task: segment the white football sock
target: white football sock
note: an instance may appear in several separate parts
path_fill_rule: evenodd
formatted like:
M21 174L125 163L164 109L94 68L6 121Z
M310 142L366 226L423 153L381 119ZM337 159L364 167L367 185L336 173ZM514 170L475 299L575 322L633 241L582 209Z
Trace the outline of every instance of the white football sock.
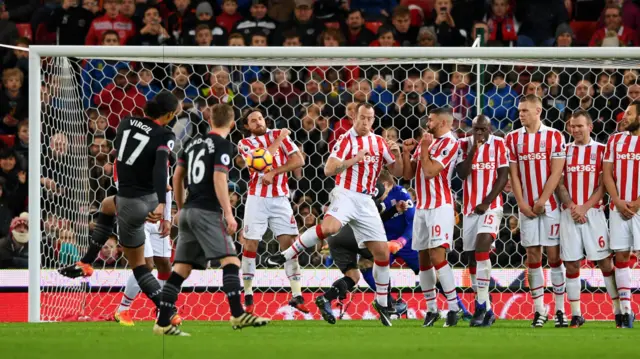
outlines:
M424 267L420 266L419 278L420 284L427 306L427 311L430 312L437 313L438 311L436 296L437 296L436 283L436 274L435 270L433 266L429 267Z
M118 311L119 313L123 311L128 310L138 294L139 294L141 290L136 279L134 275L130 275L127 280L124 291Z
M373 272L373 276L376 283L376 300L381 307L387 307L388 303L389 276L389 263L387 260L386 262L374 261Z
M581 293L581 283L580 276L579 272L574 275L567 274L566 281L566 286L567 298L569 301L571 309L571 316L581 316L581 303L580 299Z
M492 265L488 253L484 252L485 253L476 253L476 256L480 258L476 258L477 264L477 299L479 304L485 304L486 309L487 311L491 309L491 303L489 295L489 288L491 277L491 273ZM482 260L478 260L481 258Z
M559 310L564 313L565 307L565 268L561 261L560 263L556 264L550 264L551 267L550 272L550 276L553 288L554 294L555 310L558 311Z
M305 251L309 248L315 247L318 244L322 243L322 241L325 237L322 233L321 225L317 225L307 230L286 250L282 253L287 260L297 257L301 253Z
M631 293L630 286L631 282L629 266L628 261L623 263L616 263L615 275L615 279L619 296L620 303L621 309L621 314L627 314L631 313Z
M294 258L285 262L284 266L285 272L290 282L292 297L302 296L301 287L301 275L300 266L298 260Z
M613 272L603 272L603 276L604 282L607 292L610 297L612 301L613 310L614 314L621 314L621 309L618 291L617 288L615 276Z
M448 305L448 310L457 312L459 308L457 301L457 295L455 281L451 267L446 260L441 263L437 265L435 265L442 288L447 299Z
M244 288L244 295L253 295L252 284L255 275L256 267L256 259L257 253L248 251L243 251L243 255L241 263L242 276Z
M545 314L544 297L544 274L540 263L529 263L528 274L529 287L532 299L534 301L534 305L535 311L541 314Z

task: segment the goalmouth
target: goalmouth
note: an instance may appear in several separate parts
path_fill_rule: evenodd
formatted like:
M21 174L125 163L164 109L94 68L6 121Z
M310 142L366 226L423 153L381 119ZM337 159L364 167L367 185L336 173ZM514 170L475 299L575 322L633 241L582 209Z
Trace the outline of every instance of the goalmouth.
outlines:
M409 64L448 64L469 66L478 79L485 77L486 66L497 65L543 68L564 68L583 69L597 73L609 69L640 69L640 48L623 47L613 48L493 48L476 47L462 48L433 47L429 48L413 47L365 47L221 47L79 46L29 46L29 117L36 120L29 121L29 220L30 224L28 289L29 293L28 322L39 322L43 320L41 298L43 285L41 260L42 222L41 194L43 187L41 180L44 167L41 138L43 118L43 94L41 87L43 80L43 61L49 61L46 68L56 70L57 81L68 83L68 87L62 86L59 92L46 94L71 100L62 103L59 116L72 116L72 122L58 125L64 130L78 134L83 131L82 124L86 119L82 106L78 105L77 71L71 64L70 59L88 60L93 59L141 62L217 65L260 66L333 66L337 67L356 66L397 66ZM71 200L59 202L63 206L74 200L73 208L68 208L74 220L81 222L87 221L82 212L83 206L88 206L88 200L83 193L88 181L82 174L88 170L82 159L82 146L74 142L78 136L67 145L79 147L70 156L70 166L78 166L72 172L66 173L73 191ZM476 94L483 94L485 83L476 80ZM78 240L88 243L88 228L78 235ZM475 96L476 107L483 108L482 96Z

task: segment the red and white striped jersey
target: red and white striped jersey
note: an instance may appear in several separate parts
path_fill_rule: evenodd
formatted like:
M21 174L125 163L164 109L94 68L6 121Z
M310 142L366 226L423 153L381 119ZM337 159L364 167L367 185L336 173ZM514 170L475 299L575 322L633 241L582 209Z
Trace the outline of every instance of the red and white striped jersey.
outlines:
M566 161L564 171L564 184L573 202L578 205L583 205L599 187L605 148L606 146L591 139L587 145L579 145L574 142L568 144L566 148ZM594 206L602 207L602 200Z
M508 155L504 139L496 136L490 135L488 141L478 147L475 153L470 173L464 181L463 202L463 214L468 215L472 214L474 210L487 196L491 191L498 177L498 168L509 167ZM464 161L474 141L473 137L469 136L459 141L460 148L458 152L458 163ZM501 193L494 199L489 208L494 209L499 208L503 206L503 198Z
M613 175L620 200L627 201L634 201L640 197L640 136L636 136L632 135L628 132L614 134L609 138L604 157L605 162L613 163ZM613 202L610 207L613 209Z
M436 161L441 164L443 168L438 175L430 179L425 178L421 165L421 146L419 143L412 157L412 161L416 162L416 192L417 198L416 209L431 209L440 207L447 204L453 206L454 200L451 190L451 180L455 167L455 160L457 156L459 148L459 144L457 139L452 132L451 131L439 138L435 138L429 148L429 153L431 160Z
M365 136L359 136L352 127L347 133L340 136L333 149L330 158L336 158L342 161L348 160L356 156L360 150L367 150L369 154L365 156L363 161L359 162L337 174L336 177L336 186L342 188L360 193L371 194L375 193L376 185L379 175L384 165L389 165L395 163L395 156L390 152L386 142L382 137L371 132Z
M289 195L288 178L287 173L278 174L274 178L272 184L263 186L261 178L264 173L255 172L251 174L249 182L249 195L264 197L280 197ZM241 155L246 159L254 149L262 148L266 149L280 136L281 130L274 130L268 129L264 135L247 137L239 141L238 148ZM279 149L273 154L273 167L274 169L284 165L293 153L298 152L298 148L288 135L282 142Z
M522 188L524 200L531 206L537 201L542 193L547 180L551 174L551 165L552 159L565 159L566 153L564 138L560 131L541 124L539 130L535 133L527 133L524 127L513 131L507 134L506 139L507 148L509 153L509 162L518 164L518 170ZM554 192L545 205L550 207L551 210L558 208L558 201Z

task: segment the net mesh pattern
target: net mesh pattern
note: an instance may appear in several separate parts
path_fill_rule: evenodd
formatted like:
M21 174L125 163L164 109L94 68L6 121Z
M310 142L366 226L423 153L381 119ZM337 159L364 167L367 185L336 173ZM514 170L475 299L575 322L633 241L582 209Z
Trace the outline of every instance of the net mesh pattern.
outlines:
M352 102L370 102L375 108L374 132L393 141L419 137L429 111L449 105L454 111L456 136L467 136L472 120L479 112L491 117L494 134L501 136L519 127L517 108L520 96L533 93L542 98L544 123L564 132L567 114L585 108L595 120L593 138L605 144L609 135L624 128L623 112L631 100L640 98L637 61L598 59L587 60L415 59L227 59L127 58L96 59L44 58L41 66L42 138L42 320L58 320L81 317L110 318L118 305L129 272L115 235L107 242L94 266L97 272L89 279L68 280L58 275L54 270L77 261L87 246L101 200L114 193L112 149L116 126L126 115L141 115L145 102L162 89L172 91L182 101L182 110L170 125L176 136L176 153L194 135L208 131L209 106L219 102L233 105L238 120L230 138L236 144L243 136L240 119L246 108L257 107L264 111L272 128L288 128L305 157L305 166L290 176L291 203L300 233L320 222L335 180L324 175L323 168L336 139L350 128L354 114ZM525 251L520 242L516 202L508 184L505 190L504 218L491 257L494 268L491 284L494 307L501 318L527 319L532 311L524 265ZM303 314L288 306L289 283L283 270L265 270L266 256L279 252L278 243L268 231L259 246L254 286L256 313L274 318L319 318L319 313ZM221 288L221 272L214 262L209 270L194 273L186 282L178 304L185 319L227 319L228 311ZM299 257L305 298L308 302L341 276L326 247L311 249ZM586 319L607 319L613 317L600 272L585 260L581 276L585 282L582 299ZM400 260L392 264L391 280L395 295L409 304L409 317L422 317L426 307L414 272ZM468 255L462 252L462 218L458 213L453 250L449 256L462 300L470 307L474 299L469 275ZM230 173L229 193L241 229L250 174L238 156ZM344 318L372 318L373 293L362 280L349 298ZM135 319L152 318L152 304L145 298L139 298L132 307ZM459 214L462 197L462 181L454 176L453 185ZM240 254L244 239L238 233L235 241ZM410 182L397 180L415 196ZM175 240L179 233L174 225L170 238ZM439 295L441 308L446 301Z

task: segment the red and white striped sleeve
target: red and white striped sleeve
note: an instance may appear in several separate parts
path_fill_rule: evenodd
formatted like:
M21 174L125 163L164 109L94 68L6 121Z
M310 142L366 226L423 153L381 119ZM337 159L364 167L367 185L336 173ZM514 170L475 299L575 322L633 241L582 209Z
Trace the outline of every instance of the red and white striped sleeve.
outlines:
M294 153L299 151L299 149L289 136L288 136L281 142L281 147L287 155L290 155ZM274 135L276 138L278 137ZM279 137L279 132L278 135Z
M250 154L250 153L253 148L252 144L246 139L243 139L238 142L238 146L237 147L240 154L241 154L243 158L247 158Z
M411 160L412 162L416 162L420 159L421 147L421 141L420 141L414 150L413 155L412 153Z
M552 139L553 143L551 153L551 159L566 159L566 147L564 137L559 131L554 131Z
M508 167L509 165L508 156L508 152L509 152L503 140L496 140L495 145L496 143L497 167L499 168L504 167Z
M351 145L350 136L347 134L343 134L338 140L334 146L331 153L330 158L335 158L344 161L347 155L351 149Z
M615 158L615 145L616 139L618 135L614 134L609 137L608 142L606 146L604 157L604 162L606 162L613 163Z
M431 155L431 159L441 164L445 168L455 159L458 154L459 145L457 140L453 138L446 138L437 146L435 150Z
M517 163L517 156L515 147L514 132L512 132L506 135L506 147L508 152L508 156L509 162L516 163Z
M468 136L459 140L459 147L457 157L457 162L462 162L466 159L469 145L470 141Z
M385 164L389 165L395 163L396 161L395 157L390 151L386 142L380 137L378 137L377 140L379 144L379 148L381 148L382 156L384 160Z

